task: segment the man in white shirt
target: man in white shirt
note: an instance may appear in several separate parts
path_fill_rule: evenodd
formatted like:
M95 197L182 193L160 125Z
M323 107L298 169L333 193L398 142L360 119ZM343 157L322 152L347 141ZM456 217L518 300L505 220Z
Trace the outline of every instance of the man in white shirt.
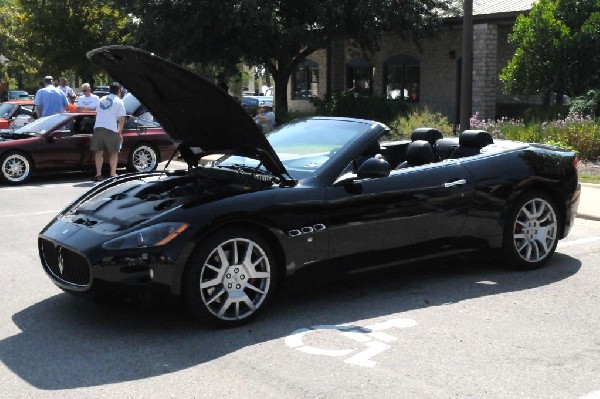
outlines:
M60 79L59 77L59 84L58 89L60 89L65 95L70 103L73 103L76 97L72 89L72 88L67 85L67 82L65 77L61 77Z
M114 82L109 87L109 94L101 99L96 110L96 119L93 134L90 145L90 149L95 152L95 157L96 175L93 180L100 181L103 179L101 172L103 161L103 151L109 152L110 173L110 177L116 176L116 169L118 161L118 155L123 141L122 132L124 126L126 111L122 100L120 97L121 87L118 83Z
M99 104L100 100L98 96L92 93L91 86L87 83L83 83L81 87L81 92L83 93L77 100L76 105L78 111L95 111Z

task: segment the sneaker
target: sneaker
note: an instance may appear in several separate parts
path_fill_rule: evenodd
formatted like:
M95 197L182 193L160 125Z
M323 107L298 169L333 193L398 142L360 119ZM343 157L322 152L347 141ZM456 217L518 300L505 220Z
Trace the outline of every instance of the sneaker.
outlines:
M104 177L102 176L97 176L93 177L92 181L97 182L103 181L104 179Z

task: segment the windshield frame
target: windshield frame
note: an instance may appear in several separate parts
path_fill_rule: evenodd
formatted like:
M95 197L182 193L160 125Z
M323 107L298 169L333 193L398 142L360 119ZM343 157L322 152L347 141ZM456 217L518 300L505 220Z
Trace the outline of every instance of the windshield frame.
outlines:
M372 129L372 124L357 120L330 118L307 118L293 121L276 129L270 133L266 137L273 150L284 166L289 176L298 181L316 177L342 153L350 146ZM215 166L224 167L230 167L238 165L250 168L258 168L262 170L266 170L265 166L258 159L237 155L229 155L217 162Z

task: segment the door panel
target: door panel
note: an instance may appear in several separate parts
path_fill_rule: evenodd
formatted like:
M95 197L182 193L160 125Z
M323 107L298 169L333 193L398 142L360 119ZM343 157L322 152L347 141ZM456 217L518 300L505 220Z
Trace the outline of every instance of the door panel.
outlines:
M387 177L357 181L352 185L328 187L330 250L330 257L339 257L365 252L393 249L434 240L458 236L466 219L473 192L473 185L467 171L454 161L404 169L394 171Z

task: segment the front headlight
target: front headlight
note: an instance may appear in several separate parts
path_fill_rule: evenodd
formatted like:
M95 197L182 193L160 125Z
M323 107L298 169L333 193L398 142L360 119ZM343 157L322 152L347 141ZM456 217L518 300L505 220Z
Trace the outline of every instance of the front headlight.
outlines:
M129 249L153 247L163 246L178 236L188 228L188 224L174 222L172 223L162 223L148 227L142 229L125 235L115 239L105 242L102 246L103 248L108 250Z

